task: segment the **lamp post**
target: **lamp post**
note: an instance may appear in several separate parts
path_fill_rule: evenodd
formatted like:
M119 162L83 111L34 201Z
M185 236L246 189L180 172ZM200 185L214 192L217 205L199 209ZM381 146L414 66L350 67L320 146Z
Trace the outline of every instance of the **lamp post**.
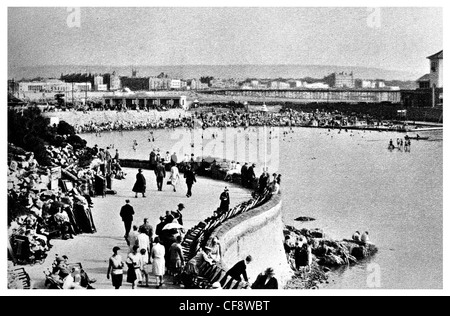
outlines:
M267 114L268 110L266 105L264 101L261 111L263 113L264 121L263 121L264 139L264 170L268 169L267 168L267 146L266 141L267 143L267 137L266 124Z

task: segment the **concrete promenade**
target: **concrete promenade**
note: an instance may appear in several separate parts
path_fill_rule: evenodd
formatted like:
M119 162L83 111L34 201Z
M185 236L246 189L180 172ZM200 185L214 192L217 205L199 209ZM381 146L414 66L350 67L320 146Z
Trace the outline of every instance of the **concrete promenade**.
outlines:
M184 226L186 230L211 215L220 204L219 197L225 186L229 187L232 206L247 200L251 197L250 192L235 185L219 181L198 177L193 189L193 195L189 200L186 196L186 185L182 178L177 193L173 192L172 187L165 184L161 193L156 190L156 179L154 173L148 170L142 171L147 181L146 199L140 195L136 199L132 190L137 170L125 168L126 180L113 180L113 189L117 191L117 195L108 195L104 198L100 197L93 198L94 206L92 211L97 233L79 235L69 240L52 240L51 242L54 246L49 252L46 260L42 265L24 266L26 270L30 275L32 282L32 288L43 289L45 280L44 271L51 266L56 254L68 256L70 262L81 262L89 277L98 280L93 286L97 289L113 289L111 281L106 278L108 260L111 255L113 246L119 246L121 255L124 261L128 253L128 248L124 239L124 227L119 214L121 206L125 204L125 199L129 199L136 212L133 224L141 225L145 217L149 218L150 224L155 228L160 216L164 215L166 210L175 210L180 202L187 206L183 213ZM151 276L149 288L137 287L137 289L156 289L155 277ZM160 289L180 288L171 285L171 278L166 276L166 285ZM131 284L127 283L125 274L122 289L131 289Z

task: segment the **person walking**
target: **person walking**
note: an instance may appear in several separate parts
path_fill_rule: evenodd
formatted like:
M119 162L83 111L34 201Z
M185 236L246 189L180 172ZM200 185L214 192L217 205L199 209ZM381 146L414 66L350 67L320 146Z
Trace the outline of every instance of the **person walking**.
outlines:
M164 160L160 161L162 162L158 162L157 167L156 165L155 172L156 178L158 191L162 191L163 183L164 179L166 176L166 171L164 165Z
M125 233L124 238L127 239L130 232L133 219L133 215L135 214L133 207L129 204L131 200L127 199L125 202L127 203L121 208L120 215L124 223L125 229Z
M149 237L146 233L144 228L140 228L138 232L139 232L137 236L136 243L136 244L139 248L139 252L143 249L145 249L147 254L147 257L149 257L151 249L150 245L150 241Z
M165 250L164 246L160 243L160 238L156 236L155 240L155 244L153 247L151 255L151 261L153 270L153 274L154 274L156 278L157 288L160 288L163 284L163 277L165 273Z
M170 170L170 175L169 179L171 184L173 188L173 191L176 192L176 190L177 184L180 178L180 175L178 167L177 168L176 164L172 164L172 166Z
M180 283L180 279L179 278L185 261L182 248L181 246L182 238L179 234L176 238L176 242L175 242L170 246L169 253L170 254L169 259L169 270L173 277L173 284L176 285Z
M119 289L122 285L123 277L123 269L124 263L123 265L122 257L117 253L120 249L119 247L115 246L113 249L113 254L109 259L109 264L107 272L107 279L109 280L111 275L112 284L115 289Z
M153 233L154 231L152 225L151 226L148 222L148 218L144 218L144 222L143 223L139 228L139 230L141 230L149 237L149 241L150 247L149 254L150 256L150 253L152 245Z
M224 192L221 193L220 198L220 207L219 205L220 212L221 214L229 211L230 201L229 191L227 187L225 187Z
M142 280L142 276L140 270L140 255L138 252L138 246L134 246L131 251L128 255L126 263L128 268L127 273L127 282L132 284L132 289L134 289L136 285L137 282L141 282Z
M186 179L187 188L188 188L186 196L189 198L192 196L192 187L196 180L195 174L190 166L187 166L184 176Z
M265 274L259 274L256 280L252 285L251 288L254 289L278 289L278 282L276 278L274 277L275 273L273 268L267 268L264 273Z
M127 239L127 243L129 247L129 252L132 252L135 245L137 245L137 239L139 234L138 231L138 227L135 225L133 225L133 229L129 234Z
M138 197L138 193L142 193L142 196L145 197L146 185L146 180L143 174L142 173L142 169L138 169L138 173L136 176L136 181L133 187L132 191L135 192L135 196L136 198Z

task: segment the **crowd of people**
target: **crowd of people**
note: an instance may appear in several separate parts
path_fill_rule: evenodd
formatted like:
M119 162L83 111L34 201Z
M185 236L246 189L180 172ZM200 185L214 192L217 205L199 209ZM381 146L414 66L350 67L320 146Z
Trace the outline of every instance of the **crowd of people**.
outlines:
M43 167L38 164L33 153L23 152L11 146L9 151L8 188L8 230L10 250L10 255L13 260L28 262L44 259L48 250L52 247L50 240L54 238L70 239L81 233L94 233L96 230L92 216L91 209L93 205L91 197L86 191L87 182L92 171L88 168L79 168L78 178L69 172L69 168L62 168L76 163L76 156L72 148L68 144L65 148L57 150L47 147L53 156L64 155L64 158L56 158L61 165L52 167ZM61 180L62 175L75 177L78 181ZM73 166L71 171L77 170Z
M110 259L107 275L108 279L112 277L112 283L115 289L119 289L122 285L124 270L124 266L127 265L127 277L126 281L131 284L133 289L138 285L149 287L149 277L152 273L156 277L157 288L163 286L166 272L173 277L174 284L178 284L181 270L185 264L185 260L181 244L185 231L183 227L183 216L182 212L185 208L183 203L178 204L177 209L172 211L166 211L165 215L160 217L160 222L156 225L155 230L146 217L141 226L133 225L134 209L128 198L125 205L121 207L120 215L124 223L125 231L124 237L128 246L128 255L124 262L118 253L120 247L113 247L113 254Z
M219 110L212 109L212 111L194 111L191 116L179 117L175 119L171 118L163 120L163 118L155 119L150 119L147 117L135 118L128 120L119 120L111 122L98 122L90 121L84 124L75 124L75 129L77 133L98 133L106 131L115 131L138 130L159 129L192 128L198 124L204 129L211 128L241 127L245 128L262 126L279 127L295 127L312 126L335 127L342 127L355 125L358 121L362 121L369 125L374 125L376 123L363 117L352 116L348 117L337 111L331 112L320 110L309 112L298 111L293 109L288 109L278 112L270 112L237 110L233 109Z

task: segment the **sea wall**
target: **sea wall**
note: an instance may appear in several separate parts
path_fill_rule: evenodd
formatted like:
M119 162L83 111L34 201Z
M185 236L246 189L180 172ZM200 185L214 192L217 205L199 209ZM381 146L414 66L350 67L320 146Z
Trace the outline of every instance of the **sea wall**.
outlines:
M274 195L268 202L263 205L227 221L214 231L210 238L217 237L222 246L222 263L225 269L229 269L237 262L244 259L247 255L251 255L253 259L252 263L247 267L247 271L250 283L254 281L259 273L263 272L266 268L270 267L274 268L279 284L279 288L283 288L286 283L292 278L292 271L287 261L283 245L284 236L283 233L284 225L282 221L282 202L281 195Z
M274 268L279 284L279 288L283 288L286 283L292 278L293 273L288 263L283 246L284 236L284 225L282 221L282 200L281 195L274 195L270 200L262 205L228 220L223 223L213 231L207 243L214 237L218 237L219 241L222 246L222 265L225 270L229 269L237 262L244 259L248 255L253 256L253 262L246 268L251 282L255 281L258 274L262 272L269 267ZM150 167L148 161L129 159L121 160L121 166L126 167L147 169ZM214 172L200 174L213 178L216 178L218 171ZM223 175L218 178L223 179Z

